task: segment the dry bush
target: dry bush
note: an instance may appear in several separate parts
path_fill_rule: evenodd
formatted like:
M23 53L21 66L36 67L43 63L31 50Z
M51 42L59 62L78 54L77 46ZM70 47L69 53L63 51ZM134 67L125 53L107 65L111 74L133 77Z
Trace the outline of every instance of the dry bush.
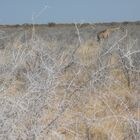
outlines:
M43 139L58 140L72 140L76 139L83 140L123 140L127 139L134 140L140 139L140 123L139 112L140 108L139 103L140 101L138 87L137 83L139 80L135 78L139 70L137 65L138 63L136 57L139 51L137 44L130 39L126 43L127 34L117 35L115 41L111 39L104 43L99 45L96 41L86 40L88 41L78 46L69 46L69 49L64 49L57 46L57 41L54 43L48 42L35 34L30 40L22 41L23 33L18 38L14 40L12 44L8 44L1 56L5 63L1 65L0 70L0 134L0 139L30 139L45 140ZM128 82L132 83L133 88L130 88ZM132 74L127 74L133 70Z

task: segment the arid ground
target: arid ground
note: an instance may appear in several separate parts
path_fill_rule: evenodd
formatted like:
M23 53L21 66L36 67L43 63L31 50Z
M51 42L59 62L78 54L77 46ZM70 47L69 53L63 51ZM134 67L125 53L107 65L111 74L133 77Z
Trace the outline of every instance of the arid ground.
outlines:
M50 23L47 25L28 25L30 24L8 26L10 25L0 25L0 140L140 140L140 22L123 22L123 23L73 24L58 24ZM108 37L102 38L99 42L96 35L107 28L121 27L118 30L110 33Z

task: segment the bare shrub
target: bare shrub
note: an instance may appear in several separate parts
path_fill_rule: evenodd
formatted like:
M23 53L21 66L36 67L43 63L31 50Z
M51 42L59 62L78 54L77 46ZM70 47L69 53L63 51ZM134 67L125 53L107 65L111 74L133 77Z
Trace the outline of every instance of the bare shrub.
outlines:
M68 46L64 50L66 44L57 45L57 40L52 40L49 42L35 34L29 40L22 41L23 33L15 39L12 44L9 43L2 54L1 58L6 60L0 66L0 139L47 139L55 139L70 140L75 139L84 140L99 139L103 140L108 139L117 139L121 140L128 139L132 139L136 140L140 138L139 102L138 83L139 79L135 80L139 71L139 47L136 40L130 38L125 31L122 35L119 31L106 41L99 45L95 40L87 40L86 42L82 42L81 34L77 25L75 25L78 43L74 46ZM137 88L130 89L131 84L136 86Z

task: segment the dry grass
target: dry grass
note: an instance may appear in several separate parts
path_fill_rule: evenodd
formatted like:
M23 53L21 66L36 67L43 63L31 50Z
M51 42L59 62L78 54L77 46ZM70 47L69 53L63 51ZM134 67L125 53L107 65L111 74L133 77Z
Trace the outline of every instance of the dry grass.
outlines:
M104 48L94 40L88 40L78 48L74 55L71 58L71 47L66 51L56 48L55 43L51 44L38 37L39 38L32 39L25 43L23 43L18 40L14 41L12 48L7 47L4 52L8 54L13 54L7 57L3 55L1 60L6 59L6 64L11 66L9 70L3 72L0 76L0 106L1 104L0 111L1 112L0 119L0 140L10 139L24 140L28 139L45 140L43 139L52 140L138 140L140 137L140 117L139 94L135 87L128 87L126 76L120 64L120 58L117 51L115 49L111 56L107 54L109 56L105 64L106 57L102 58Z

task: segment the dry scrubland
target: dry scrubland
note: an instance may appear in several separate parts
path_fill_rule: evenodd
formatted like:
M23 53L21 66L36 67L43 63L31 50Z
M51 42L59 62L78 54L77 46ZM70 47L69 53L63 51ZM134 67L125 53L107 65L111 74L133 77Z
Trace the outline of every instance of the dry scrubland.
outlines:
M122 25L123 29L112 33L109 38L104 40L100 43L96 41L96 36L97 32L110 27L119 25L114 23L113 25L109 24L98 24L92 25L88 24L80 25L56 25L50 24L49 27L44 25L36 26L31 26L27 25L21 26L1 26L0 29L0 140L140 140L140 61L140 32L140 24L132 23L123 23Z

